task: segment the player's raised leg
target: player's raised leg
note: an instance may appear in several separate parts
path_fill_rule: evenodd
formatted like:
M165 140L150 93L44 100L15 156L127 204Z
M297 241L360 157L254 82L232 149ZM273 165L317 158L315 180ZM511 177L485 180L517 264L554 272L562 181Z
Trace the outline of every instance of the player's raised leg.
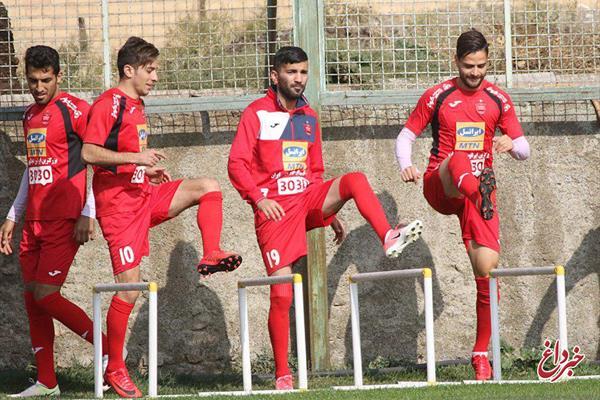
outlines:
M234 271L242 262L241 256L233 252L223 251L220 246L223 219L222 204L222 195L219 184L215 179L203 177L195 179L187 179L182 181L174 195L169 208L169 217L174 217L184 210L198 204L197 217L197 222L202 238L203 256L197 268L199 273L206 276L214 273L223 271L227 272Z
M386 217L385 213L366 176L361 172L351 172L335 179L328 192L322 207L323 216L333 215L338 212L348 200L353 199L360 213L372 227L381 240L386 256L391 257L397 257L405 247L419 238L423 228L422 221L416 220L406 225L400 224L392 229Z

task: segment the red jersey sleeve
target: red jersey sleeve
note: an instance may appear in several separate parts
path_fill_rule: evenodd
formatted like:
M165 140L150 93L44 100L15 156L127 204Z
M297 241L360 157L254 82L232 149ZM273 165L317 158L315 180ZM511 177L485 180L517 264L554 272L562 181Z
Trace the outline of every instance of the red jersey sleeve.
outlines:
M405 125L405 127L413 132L416 136L420 135L430 122L435 108L435 99L433 99L434 88L430 88L421 96L415 108L411 113Z
M322 154L322 140L321 129L320 125L317 120L316 129L316 134L315 141L309 149L309 157L310 169L312 177L312 182L322 182L323 178L324 168Z
M228 172L231 183L238 191L243 199L250 201L254 204L264 197L257 185L255 183L251 173L251 167L254 151L257 141L257 136L260 126L260 122L254 110L250 108L246 108L242 114L234 140L231 147L228 163Z
M519 137L524 135L522 128L520 124L516 115L515 108L511 100L507 94L503 94L506 96L506 101L503 105L503 109L498 123L498 127L502 133L508 135L511 139L515 139Z
M80 113L79 117L74 120L73 128L78 136L83 140L85 136L87 129L87 124L89 116L90 106L86 101L82 100L78 102L77 107Z
M89 111L89 117L87 123L87 128L83 139L85 143L95 144L103 147L116 120L118 113L112 110L112 103L109 97L104 97L95 102Z

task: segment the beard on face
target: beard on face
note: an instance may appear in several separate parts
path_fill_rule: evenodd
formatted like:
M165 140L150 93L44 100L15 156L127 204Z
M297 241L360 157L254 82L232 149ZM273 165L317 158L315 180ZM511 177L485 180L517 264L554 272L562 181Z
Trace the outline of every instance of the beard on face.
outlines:
M473 79L469 80L469 78L465 75L459 74L459 77L464 85L471 89L477 89L480 85L484 79L485 75L477 79L476 83L475 84L471 83L474 81Z
M292 89L290 85L281 84L279 85L278 86L278 91L280 92L282 96L288 100L297 100L302 97L304 90L304 86L302 86L302 90L298 93Z

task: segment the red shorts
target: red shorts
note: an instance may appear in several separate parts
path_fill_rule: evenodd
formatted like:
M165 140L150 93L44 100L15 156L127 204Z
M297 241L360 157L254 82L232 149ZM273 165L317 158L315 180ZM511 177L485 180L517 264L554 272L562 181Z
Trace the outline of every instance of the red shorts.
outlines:
M155 185L150 185L150 191L140 196L138 210L113 214L98 218L99 225L108 244L114 276L137 266L143 257L149 255L149 229L170 219L168 212L174 195L182 180Z
M482 246L487 247L500 253L499 228L499 222L498 213L494 212L492 220L484 220L476 206L471 201L466 198L450 198L445 195L441 179L439 173L439 169L436 169L425 173L423 178L424 186L424 195L430 206L440 213L447 215L455 214L459 218L462 234L462 238L466 248L468 249L471 240ZM494 210L497 210L495 198L493 195L494 206Z
M263 213L258 211L255 212L255 223L256 235L268 276L276 271L292 264L307 253L307 245L306 232L317 227L324 227L330 225L335 215L324 216L321 210L326 197L333 180L321 183L314 183L308 186L305 191L299 194L277 198L278 203L285 209L285 215L281 221L267 220Z
M22 239L20 243L20 261L23 279L26 284L32 282L60 286L64 283L79 246L73 237L76 220L71 218L66 220L24 221Z

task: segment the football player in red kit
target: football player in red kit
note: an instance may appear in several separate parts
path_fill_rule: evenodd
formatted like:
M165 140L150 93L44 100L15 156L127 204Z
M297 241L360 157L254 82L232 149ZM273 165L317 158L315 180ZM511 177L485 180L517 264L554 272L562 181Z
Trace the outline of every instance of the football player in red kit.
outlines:
M470 30L460 35L457 42L457 51L455 59L459 76L428 89L422 96L397 139L396 152L403 181L416 183L422 176L411 160L412 143L423 131L427 125L431 125L433 140L428 167L423 175L424 195L429 204L437 211L445 215L454 214L459 218L464 243L473 268L477 290L476 310L477 316L477 335L471 359L477 381L490 379L492 373L487 354L490 336L489 272L498 265L500 247L499 236L499 222L496 206L496 183L492 166L493 152L508 153L517 160L523 160L529 157L529 146L515 113L514 106L506 93L484 79L488 65L488 44L484 36L476 30ZM494 137L497 128L502 132L500 136Z
M230 152L228 170L232 184L253 208L257 239L268 276L291 274L293 263L307 253L306 230L331 225L338 245L345 238L346 232L342 223L336 218L336 214L348 200L353 199L362 215L371 225L379 237L387 257L396 257L410 243L418 238L423 227L420 221L391 229L382 208L363 172L354 172L326 181L322 177L324 171L321 144L321 133L316 114L303 95L308 76L308 59L306 53L298 47L283 47L276 54L270 76L273 84L264 97L251 103L243 112ZM268 327L274 354L277 389L293 389L293 382L288 365L289 312L292 300L292 284L271 285Z
M101 94L92 106L81 156L85 162L94 165L93 187L95 196L98 221L108 245L116 282L140 282L140 260L149 253L148 229L176 216L187 208L198 205L197 222L202 236L203 256L197 268L202 276L221 271L233 271L241 264L241 256L221 250L220 243L222 224L222 196L218 182L211 178L188 179L172 181L165 169L156 165L166 157L161 151L146 148L149 131L142 97L147 95L158 80L157 72L159 52L155 46L138 37L130 37L119 51L117 61L120 80L118 86ZM121 397L140 397L141 393L129 377L122 355L129 317L139 292L119 292L113 297L107 316L108 364L104 378Z
M52 396L60 394L54 368L54 318L91 343L93 339L93 323L84 311L61 295L60 291L79 246L93 238L95 213L93 195L86 197L86 167L81 160L82 137L86 128L89 106L85 101L60 90L62 75L57 51L47 46L33 46L25 52L25 70L28 87L35 102L26 109L23 121L27 158L27 164L17 196L1 229L0 253L8 255L13 253L11 241L16 221L26 211L19 257L25 289L24 295L26 312L29 320L31 341L37 368L37 379L34 385L11 397Z

